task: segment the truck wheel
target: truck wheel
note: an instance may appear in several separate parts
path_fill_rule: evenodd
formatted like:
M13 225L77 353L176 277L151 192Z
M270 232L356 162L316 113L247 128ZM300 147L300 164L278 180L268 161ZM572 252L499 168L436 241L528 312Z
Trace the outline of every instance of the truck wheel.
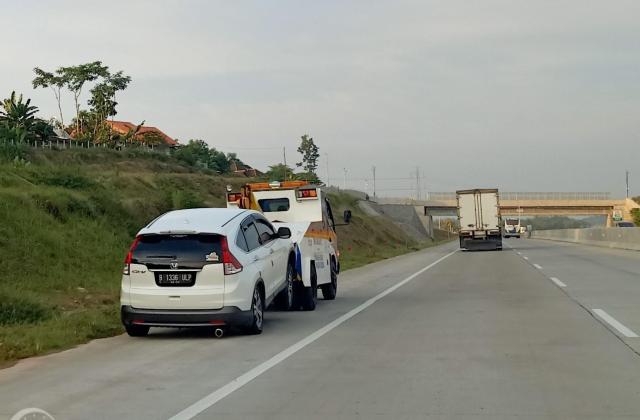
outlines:
M276 296L276 307L281 310L286 311L291 310L293 306L294 296L294 268L292 264L288 264L287 268L286 277L286 285L284 289Z
M131 324L133 325L125 325L125 329L128 335L132 337L143 337L147 335L150 329L150 327L149 326L139 325Z
M317 278L315 266L312 263L311 268L311 277L310 281L311 283L310 287L304 287L303 282L296 282L297 288L296 299L302 309L306 311L311 311L315 310L316 305L317 301Z
M338 277L337 268L333 260L331 262L331 282L321 286L322 293L325 300L335 300L337 293L337 283Z
M250 324L245 330L247 334L252 334L254 335L261 334L263 330L264 306L264 300L260 289L257 284L253 291L251 310L252 319Z

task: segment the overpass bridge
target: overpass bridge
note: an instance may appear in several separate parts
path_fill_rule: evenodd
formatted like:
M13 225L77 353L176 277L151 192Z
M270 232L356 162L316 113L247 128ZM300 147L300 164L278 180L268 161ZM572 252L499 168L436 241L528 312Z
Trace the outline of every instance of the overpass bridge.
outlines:
M580 216L601 215L607 217L607 226L611 226L614 219L629 221L633 221L632 210L640 209L640 205L629 199L612 199L609 193L601 192L500 192L501 215L505 216ZM423 218L426 225L430 225L433 216L457 216L457 205L455 193L451 192L434 192L427 193L425 199L419 200L404 198L380 198L376 200L381 204L401 204L414 206L418 214Z

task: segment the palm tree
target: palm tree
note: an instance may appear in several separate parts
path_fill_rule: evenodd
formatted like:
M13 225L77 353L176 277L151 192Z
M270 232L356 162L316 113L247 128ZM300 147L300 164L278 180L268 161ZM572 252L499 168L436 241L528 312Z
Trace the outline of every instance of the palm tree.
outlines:
M27 99L24 103L22 93L17 97L15 91L13 91L10 97L2 101L1 105L4 110L0 110L0 119L9 129L19 128L28 130L35 121L35 115L38 111L38 107L30 105L31 100Z

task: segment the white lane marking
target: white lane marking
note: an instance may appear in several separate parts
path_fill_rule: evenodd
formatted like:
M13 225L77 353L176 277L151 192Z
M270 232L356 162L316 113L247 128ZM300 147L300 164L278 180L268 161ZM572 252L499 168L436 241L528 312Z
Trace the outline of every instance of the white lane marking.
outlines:
M530 259L526 256L524 256L522 257L526 260Z
M458 251L456 250L442 257L396 284L392 286L321 328L255 367L186 408L169 419L170 420L188 420L193 418L254 379L288 358L297 352L339 326L351 318L358 314L384 297L398 289Z
M533 266L538 269L541 270L542 268L542 266L538 264L535 264L534 262Z
M593 309L593 312L600 318L606 322L627 338L636 338L639 336L635 332L629 329L629 328L622 324L602 309Z
M518 251L516 251L518 255L522 255L522 253Z
M566 287L566 284L559 280L558 278L554 277L550 277L550 278L557 286L562 288Z

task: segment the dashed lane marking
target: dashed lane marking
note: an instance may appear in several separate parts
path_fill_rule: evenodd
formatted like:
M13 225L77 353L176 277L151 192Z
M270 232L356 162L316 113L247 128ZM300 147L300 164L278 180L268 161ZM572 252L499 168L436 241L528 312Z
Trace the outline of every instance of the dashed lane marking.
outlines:
M601 319L619 332L619 333L628 338L637 338L638 336L636 333L618 321L602 309L593 309L593 313L594 313Z

